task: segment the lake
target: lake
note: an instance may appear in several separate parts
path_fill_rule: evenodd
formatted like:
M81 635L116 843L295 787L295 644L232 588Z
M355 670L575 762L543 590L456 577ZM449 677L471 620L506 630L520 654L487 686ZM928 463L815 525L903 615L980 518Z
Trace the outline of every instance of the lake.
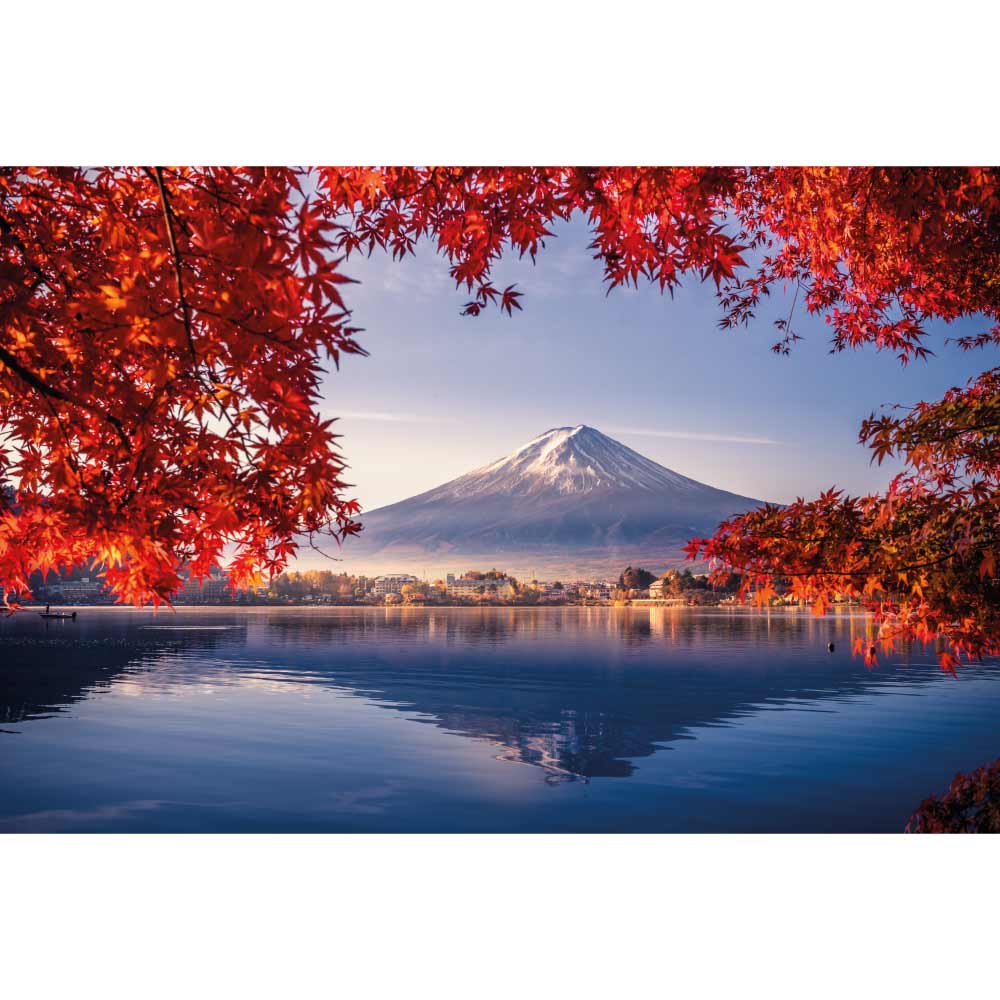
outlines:
M870 620L855 610L817 618L798 610L607 608L476 609L280 608L160 611L82 607L77 622L45 621L31 610L0 621L0 830L27 832L379 832L383 831L532 832L900 831L922 797L943 791L956 773L1000 757L1000 673L993 664L962 668L957 678L942 674L931 649L900 650L870 670L851 654L853 636L872 634Z

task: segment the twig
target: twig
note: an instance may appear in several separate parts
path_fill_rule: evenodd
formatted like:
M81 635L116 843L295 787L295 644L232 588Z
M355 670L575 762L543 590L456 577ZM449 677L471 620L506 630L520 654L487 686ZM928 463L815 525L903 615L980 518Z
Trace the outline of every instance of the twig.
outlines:
M23 365L4 348L0 345L0 361L29 385L44 396L74 405L103 419L113 427L127 450L131 451L131 443L119 419L95 406L73 397L59 389L50 385Z
M181 256L177 245L173 223L173 214L163 177L162 168L156 167L153 173L160 195L167 232L169 245L173 260L174 272L178 299L182 314L183 322L192 359L197 367L198 358L194 342L190 308L185 293L183 280Z

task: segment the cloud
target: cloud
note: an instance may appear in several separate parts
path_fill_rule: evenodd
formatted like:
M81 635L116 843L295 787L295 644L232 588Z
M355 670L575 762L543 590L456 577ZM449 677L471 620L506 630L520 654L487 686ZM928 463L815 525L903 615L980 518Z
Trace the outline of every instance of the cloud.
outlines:
M357 316L359 303L366 302L370 308L372 302L386 296L402 296L413 302L427 303L437 301L448 301L442 296L463 294L451 277L447 258L437 252L434 246L421 241L418 245L416 255L407 255L399 260L390 259L388 255L377 253L370 257L360 254L352 255L345 264L345 272L360 283L351 291Z
M607 431L612 433L641 435L654 437L694 441L763 445L780 445L779 441L765 437L737 435L654 429L631 427L608 427Z
M331 410L326 415L331 417L382 422L425 424L450 423L454 421L448 418L402 413L353 411L341 411L335 412Z

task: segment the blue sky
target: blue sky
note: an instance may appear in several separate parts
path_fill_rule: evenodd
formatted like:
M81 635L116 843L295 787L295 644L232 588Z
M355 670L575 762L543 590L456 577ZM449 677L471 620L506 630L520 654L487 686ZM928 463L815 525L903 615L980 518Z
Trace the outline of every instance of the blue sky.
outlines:
M856 442L860 421L880 404L932 399L996 361L996 352L964 354L944 344L944 337L985 329L977 320L933 327L930 345L938 356L903 368L892 355L868 349L831 355L826 324L799 309L792 327L805 337L786 358L768 350L777 337L772 318L787 315L790 300L777 295L748 330L721 331L713 286L690 276L672 299L651 286L605 292L600 263L592 259L585 219L561 223L536 262L507 258L494 270L495 285L518 284L524 309L510 318L493 309L476 318L459 315L467 295L450 281L447 262L428 244L400 263L377 251L371 258L352 256L343 269L362 283L346 289L368 358L347 357L324 383L324 412L337 417L355 494L367 510L403 499L496 459L552 426L589 424L672 469L715 486L762 499L785 501L837 485L857 494L883 487L891 470L870 466L868 452Z

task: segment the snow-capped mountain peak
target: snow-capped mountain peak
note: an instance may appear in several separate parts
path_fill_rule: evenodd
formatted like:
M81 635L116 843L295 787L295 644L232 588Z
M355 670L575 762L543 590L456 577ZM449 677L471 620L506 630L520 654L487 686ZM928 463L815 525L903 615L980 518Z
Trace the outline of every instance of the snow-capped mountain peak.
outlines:
M702 485L652 461L595 429L582 424L572 427L552 428L503 458L452 481L433 491L436 497L467 497L487 495L508 495L531 496L539 493L584 494L600 490L621 489L659 492L665 490L678 491L696 490Z

